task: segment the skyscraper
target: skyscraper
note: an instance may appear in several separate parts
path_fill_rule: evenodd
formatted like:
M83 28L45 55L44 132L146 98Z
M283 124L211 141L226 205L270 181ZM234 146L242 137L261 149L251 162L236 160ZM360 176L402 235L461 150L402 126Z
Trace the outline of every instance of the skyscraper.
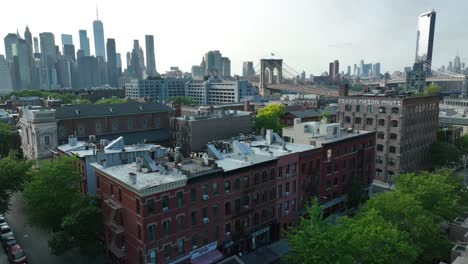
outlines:
M458 53L454 59L453 67L453 71L456 73L461 73L462 68L461 63L460 56L459 58Z
M41 59L41 89L49 89L53 86L57 84L57 74L55 64L57 61L57 52L55 44L55 38L53 34L49 32L40 33Z
M334 62L330 62L329 65L329 76L331 80L336 80L338 78L339 72L339 62L338 60L334 60Z
M347 66L347 75L350 76L351 74L351 66Z
M205 54L206 72L207 75L213 75L222 74L222 56L219 50L214 50L216 51L210 51Z
M69 60L74 62L76 60L75 57L75 49L74 45L71 45L67 44L63 46L63 56Z
M13 33L9 33L4 39L5 53L6 59L8 62L12 62L13 60L13 44L16 44L18 41L19 37L18 35Z
M113 87L117 87L117 63L116 50L116 46L115 39L107 39L106 47L107 55L108 63L107 61L107 66L108 80L109 84Z
M93 22L94 37L95 53L96 57L102 57L105 61L106 56L105 47L104 33L103 24L98 18Z
M35 54L39 54L40 52L39 45L39 41L37 37L34 37L34 52Z
M147 75L153 77L157 75L156 65L155 62L154 43L154 36L152 35L146 35L145 37L146 53L147 73Z
M0 95L2 95L10 93L13 89L13 84L11 76L10 68L9 67L8 62L3 55L0 55Z
M80 48L84 53L85 56L90 56L90 46L89 39L87 36L87 31L85 30L79 30Z
M372 75L377 78L380 78L381 72L380 66L380 62L379 62L372 64Z
M231 63L229 58L227 57L222 57L222 73L220 73L224 76L231 76Z
M73 39L72 35L68 34L61 34L61 36L62 46L67 45L73 45Z
M33 44L32 35L30 31L28 25L25 30L24 36L28 49L28 57L29 55L32 62L33 54Z
M13 58L16 81L15 79L16 89L31 89L31 57L32 56L28 55L29 49L26 41L22 39L18 39L18 42L13 44Z
M421 62L424 66L424 68L429 76L431 74L431 70L433 47L435 27L436 13L433 9L431 12L424 13L419 16L418 25L417 37L416 50L416 56L415 63Z
M254 67L253 66L253 62L251 61L246 61L248 62L243 62L243 77L246 78L250 78L251 76L255 75Z

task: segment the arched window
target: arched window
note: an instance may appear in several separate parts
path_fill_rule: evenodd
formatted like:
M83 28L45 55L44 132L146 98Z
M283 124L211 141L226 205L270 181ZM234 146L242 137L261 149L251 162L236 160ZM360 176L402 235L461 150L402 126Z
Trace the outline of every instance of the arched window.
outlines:
M398 127L398 121L396 120L391 120L391 126L394 127Z

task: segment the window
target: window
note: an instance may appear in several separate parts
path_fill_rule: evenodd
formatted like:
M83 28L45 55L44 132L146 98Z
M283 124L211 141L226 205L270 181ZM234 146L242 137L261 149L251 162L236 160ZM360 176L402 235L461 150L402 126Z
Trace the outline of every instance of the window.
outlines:
M361 108L361 106L360 105L356 105L355 108L356 108L356 112L360 112Z
M183 204L183 192L179 191L181 192L177 192L177 206L178 208L182 208Z
M351 123L351 117L349 116L345 116L345 123Z
M377 151L383 151L384 147L383 145L379 144L377 144Z
M167 220L163 222L163 232L165 236L169 236L170 235L170 231L171 221L169 220Z
M376 163L377 163L381 164L383 161L382 157L380 156L376 156Z
M289 193L290 187L290 183L289 182L285 184L285 192L288 193Z
M184 253L184 239L179 239L177 245L178 243L178 253L179 255L183 255Z
M157 263L157 250L151 250L149 253L150 258L150 262L148 263L155 264Z
M193 226L197 224L197 211L192 211L191 214L191 218L192 224Z
M398 127L398 121L396 120L391 120L391 126L394 127Z
M245 194L243 198L244 202L244 207L248 208L249 206L250 201L248 193L246 196Z
M100 177L98 176L96 176L96 185L99 190L100 188Z
M171 258L171 247L168 243L168 245L165 245L164 248L164 255L166 260L170 260Z
M257 173L255 173L254 178L254 183L255 185L259 184L259 174Z
M293 163L292 170L293 176L296 174L297 170L297 163Z
M230 181L225 181L224 184L225 189L225 193L229 193L230 191Z
M275 168L271 168L270 173L270 180L274 180L275 176Z
M282 217L282 205L281 202L278 206L278 217Z
M140 241L141 239L141 234L142 230L141 229L141 225L139 224L137 224L137 237Z
M196 201L197 192L195 188L191 188L191 201L194 202Z
M275 189L273 186L270 190L270 200L273 200L275 197Z
M148 214L152 214L155 213L155 200L153 199L149 199L147 202L147 208Z
M366 120L366 124L369 125L373 125L373 119L371 118L367 118Z
M254 192L253 195L253 199L254 203L258 203L258 192Z
M226 216L231 214L231 206L230 202L226 202L225 205L225 214Z
M370 113L374 112L373 111L373 107L372 106L368 106L367 108L367 112Z
M249 227L249 217L248 216L244 218L243 221L243 225L244 229L248 229Z
M352 106L347 104L346 106L345 104L345 110L347 111L351 111L352 110Z
M218 183L216 182L214 182L213 185L213 193L214 195L218 195L219 193Z
M208 185L204 184L203 186L202 184L202 194L204 195L208 195Z
M278 198L281 198L282 196L282 185L278 185Z
M136 199L136 213L139 214L140 214L140 200L138 199Z
M114 187L112 183L110 185L110 193L112 197L114 194L114 188L112 187Z
M219 225L216 225L215 227L215 231L214 238L216 241L219 240L219 234L220 230Z
M386 113L386 107L382 106L380 107L379 108L379 113Z
M394 114L398 114L399 112L399 108L397 107L392 107L392 113Z
M229 223L228 222L225 226L226 233L230 233L231 231L231 224Z
M362 118L360 117L355 117L355 123L357 124L361 124L362 120Z
M148 238L149 242L154 241L156 237L156 226L153 224L148 227Z
M179 216L177 218L177 225L178 231L180 231L184 230L184 223L185 225L184 221L185 223L184 219L185 220L183 215Z
M122 201L122 191L119 187L118 192L118 199L121 203Z
M235 190L239 190L240 186L240 180L238 177L236 180L235 178L234 189Z
M249 186L249 176L247 175L248 176L244 176L243 179L244 184L244 188L248 188Z
M392 140L396 140L397 138L397 134L395 133L391 133L390 136L391 141Z
M256 211L254 214L254 226L258 225L259 223L259 215Z
M271 206L270 211L271 218L275 218L275 206Z
M377 169L376 172L376 176L378 177L382 177L382 170L381 169Z
M267 198L267 193L266 189L264 189L262 195L262 202L266 202Z
M168 208L164 210L168 210L169 208L169 196L166 195L162 197L162 207L164 208Z
M219 214L219 208L218 204L214 204L213 207L213 215L214 219L217 219Z
M262 173L262 181L263 183L267 182L267 173L268 172L264 171Z
M389 158L388 160L388 164L393 166L394 164L395 166L395 160L393 158Z
M46 146L50 146L50 137L48 136L46 136L44 137L45 143Z
M199 235L195 234L192 236L192 249L196 249L198 246L198 236Z
M282 175L283 169L284 168L280 167L278 169L278 179L282 179Z
M396 153L396 147L394 146L390 146L389 148L389 152L392 153Z
M208 218L208 208L206 207L205 206L202 210L202 218Z
M377 134L377 138L380 139L384 139L385 137L385 133L383 132L378 132Z
M292 187L293 191L293 193L296 193L297 189L296 179L295 181L294 179Z
M379 119L378 121L378 125L381 126L385 126L385 120L383 119Z

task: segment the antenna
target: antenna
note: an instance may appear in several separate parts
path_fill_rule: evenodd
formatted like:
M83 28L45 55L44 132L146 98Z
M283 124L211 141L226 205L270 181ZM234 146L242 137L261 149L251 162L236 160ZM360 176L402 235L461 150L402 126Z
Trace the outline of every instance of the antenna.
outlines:
M98 4L96 1L96 14L97 20L99 20L98 11Z

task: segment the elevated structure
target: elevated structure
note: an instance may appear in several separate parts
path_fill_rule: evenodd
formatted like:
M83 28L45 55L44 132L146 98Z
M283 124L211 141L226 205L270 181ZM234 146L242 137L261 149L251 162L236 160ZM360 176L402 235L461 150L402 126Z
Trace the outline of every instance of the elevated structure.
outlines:
M269 94L268 93L265 89L267 88L267 84L280 84L282 83L283 65L283 60L281 59L261 59L260 64L260 94L265 95L265 93ZM276 80L274 80L274 74L276 70L276 76Z

